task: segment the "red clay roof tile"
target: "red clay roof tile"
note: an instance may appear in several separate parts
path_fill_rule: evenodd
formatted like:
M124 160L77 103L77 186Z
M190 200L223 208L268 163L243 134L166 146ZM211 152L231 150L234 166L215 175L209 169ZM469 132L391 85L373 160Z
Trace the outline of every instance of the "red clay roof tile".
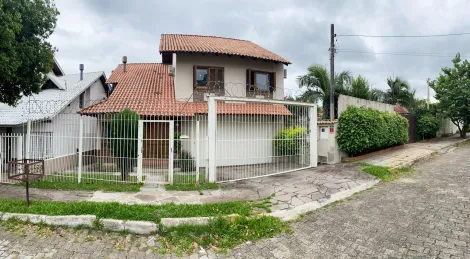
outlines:
M229 38L210 36L175 34L162 34L161 36L159 49L160 53L167 52L191 52L208 53L232 55L255 58L272 61L279 62L286 64L291 64L291 62L272 52L260 46L249 41Z

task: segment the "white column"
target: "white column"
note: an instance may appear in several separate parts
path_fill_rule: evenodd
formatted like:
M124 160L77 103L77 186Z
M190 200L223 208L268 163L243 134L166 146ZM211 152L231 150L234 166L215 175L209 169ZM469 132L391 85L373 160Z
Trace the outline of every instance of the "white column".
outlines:
M18 160L23 159L23 136L21 133L16 139L16 152L17 150L16 159Z
M208 104L208 137L209 147L208 151L209 163L208 170L209 168L209 177L208 182L216 182L216 158L217 130L216 132L217 125L216 102L213 97L209 97Z
M138 145L137 149L138 149L137 169L137 177L139 182L142 182L142 170L143 164L142 166L143 156L143 121L141 120L139 120L138 125Z
M3 145L2 143L3 139L0 135L0 181L2 182L6 182L7 179L6 178L8 174L4 174L3 172L3 168L4 152Z
M169 124L170 124L169 127L169 161L169 180L170 184L173 184L173 176L174 170L173 166L174 158L174 150L173 152L174 146L174 121L170 121Z
M309 145L310 147L310 166L313 167L317 167L318 154L317 145L317 115L317 107L315 104L314 106L309 108L309 113L310 121L309 119L310 137Z
M79 125L79 138L78 157L78 183L81 183L82 168L83 152L83 120L82 116L80 116Z
M196 132L195 136L196 146L195 144L196 152L195 158L196 164L196 182L199 182L200 179L199 178L200 160L200 125L199 121L196 121Z
M26 160L27 159L31 158L30 154L31 144L31 122L29 119L27 122L26 145L25 156Z

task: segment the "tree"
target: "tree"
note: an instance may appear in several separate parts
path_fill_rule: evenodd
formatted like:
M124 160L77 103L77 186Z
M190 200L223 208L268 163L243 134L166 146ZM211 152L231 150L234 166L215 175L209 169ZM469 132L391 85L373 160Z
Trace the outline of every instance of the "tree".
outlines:
M360 75L356 78L353 78L350 86L348 90L348 91L351 96L363 99L369 99L371 98L371 94L370 85L367 79Z
M138 123L140 116L136 113L128 109L126 109L114 115L110 126L111 144L114 158L121 173L121 179L125 181L128 175L136 164L137 160L138 144Z
M308 89L297 99L302 101L315 102L322 100L324 112L324 116L329 117L329 111L330 85L329 72L324 66L320 65L312 65L308 67L308 72L306 75L300 76L297 79L300 88L305 87ZM337 101L339 94L348 94L348 88L352 81L352 77L349 71L342 71L342 72L335 74L334 80L335 98L335 107L337 107ZM335 115L337 112L335 110Z
M28 96L34 93L38 93L46 78L46 74L52 70L53 66L53 55L56 50L47 40L54 30L56 25L57 17L59 13L54 3L49 0L0 0L0 7L0 102L6 103L10 105L16 105L21 96Z
M389 88L385 91L384 102L391 104L399 104L406 107L410 107L414 99L415 90L410 90L410 85L399 77L391 78L391 77L387 79L387 84Z
M447 117L458 127L461 138L466 138L466 129L470 122L470 63L466 60L462 61L460 57L460 53L457 53L456 57L452 60L453 64L453 68L445 67L436 79L430 82L430 86L436 93L435 97L440 103L440 111Z

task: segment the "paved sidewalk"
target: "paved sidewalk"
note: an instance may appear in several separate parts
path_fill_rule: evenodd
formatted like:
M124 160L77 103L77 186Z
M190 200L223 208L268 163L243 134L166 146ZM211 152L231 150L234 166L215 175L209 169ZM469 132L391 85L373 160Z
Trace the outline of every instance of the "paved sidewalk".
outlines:
M310 202L321 202L330 198L332 194L344 192L362 186L374 184L376 180L373 176L360 172L354 164L322 165L315 169L310 169L278 175L221 184L221 190L204 190L202 195L196 191L153 191L147 190L135 193L123 192L60 191L52 190L31 189L31 199L36 199L60 201L75 201L116 202L128 204L163 204L172 202L178 204L196 204L240 200L256 200L265 198L275 194L272 200L273 204L272 211L288 210ZM0 197L17 198L23 198L25 194L24 188L16 186L0 185Z
M438 153L445 153L455 148L455 145L463 141L457 133L456 135L449 137L441 138L409 144L404 145L404 147L387 152L383 153L361 160L361 161L376 165L395 167L406 166L411 165L416 162Z

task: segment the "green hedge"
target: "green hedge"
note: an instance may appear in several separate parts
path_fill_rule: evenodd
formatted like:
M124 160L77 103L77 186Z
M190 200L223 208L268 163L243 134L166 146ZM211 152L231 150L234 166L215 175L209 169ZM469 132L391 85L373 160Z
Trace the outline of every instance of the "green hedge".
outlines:
M368 108L361 108L350 106L341 115L339 121L337 139L340 149L354 156L402 144L407 143L408 139L408 120L398 114L378 111Z
M301 149L304 148L308 149L308 142L306 141L307 135L307 129L303 127L294 126L296 127L283 128L275 137L274 146L275 146L276 154L282 156L291 155L295 155L303 153Z

